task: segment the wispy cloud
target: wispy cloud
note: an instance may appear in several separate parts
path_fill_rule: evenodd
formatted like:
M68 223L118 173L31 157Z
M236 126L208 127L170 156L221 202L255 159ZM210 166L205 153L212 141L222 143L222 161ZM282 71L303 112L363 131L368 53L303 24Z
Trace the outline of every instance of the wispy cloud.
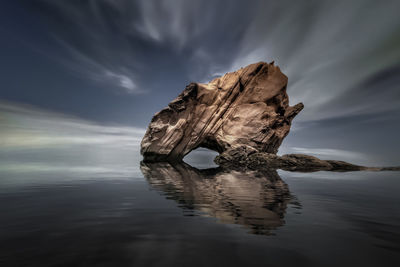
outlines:
M289 78L288 90L292 103L304 102L305 108L296 121L320 120L340 116L351 116L370 113L378 108L388 110L399 109L395 101L400 84L392 79L400 73L397 67L400 57L400 21L398 17L398 1L353 0L292 2L288 0L276 1L214 1L195 0L191 1L175 0L155 1L151 0L123 1L100 0L79 2L63 1L39 1L45 8L40 8L54 28L54 34L71 48L77 68L90 70L91 76L103 82L107 81L129 93L165 89L165 86L154 85L156 81L207 81L214 75L231 71L257 61L275 61ZM362 93L371 88L370 79L390 70L398 70L390 78L380 76L382 81L391 79L377 90L369 90L368 95Z
M300 153L314 155L326 158L334 159L335 158L344 158L342 157L349 158L354 158L352 159L358 158L362 158L365 156L361 153L350 151L337 149L327 148L308 148L296 147L292 147L291 150L292 150L296 153Z
M10 103L0 102L0 149L32 149L41 148L62 147L74 145L101 145L119 147L138 147L145 130L140 128L119 126L107 126L101 125L88 121L61 114L46 111L29 106L16 105Z
M138 91L136 86L131 78L123 74L118 74L110 71L106 71L105 75L111 79L111 80L115 80L118 85L126 90L126 92L130 93L134 93Z
M139 162L141 158L139 151L141 138L144 134L144 129L131 127L101 125L77 118L32 107L0 102L0 177L0 183L2 188L9 186L29 185L30 181L37 184L41 182L52 183L57 183L65 181L65 176L69 179L95 178L114 179L140 177Z
M399 91L398 82L391 80L391 88L380 86L380 90L369 90L375 100L367 100L364 93L371 86L368 82L370 78L396 66L400 60L400 39L395 37L400 34L400 21L395 11L398 7L398 2L394 1L381 2L357 0L353 1L313 1L303 2L283 1L273 3L265 0L258 10L240 43L240 50L231 66L231 70L263 58L269 60L274 60L289 77L289 83L288 90L292 103L303 102L306 107L297 120L304 121L325 119L340 116L352 116L356 114L365 114L376 111L376 103L386 103L384 109L397 109L398 105L392 101L394 93ZM376 20L370 19L377 14L382 19Z
M56 38L57 42L68 51L72 58L57 58L61 63L67 66L74 72L100 83L104 83L111 86L111 88L119 88L123 90L123 92L130 94L136 94L143 93L143 90L139 90L133 78L135 75L129 70L123 66L108 64L104 64L89 56L83 53L63 40Z

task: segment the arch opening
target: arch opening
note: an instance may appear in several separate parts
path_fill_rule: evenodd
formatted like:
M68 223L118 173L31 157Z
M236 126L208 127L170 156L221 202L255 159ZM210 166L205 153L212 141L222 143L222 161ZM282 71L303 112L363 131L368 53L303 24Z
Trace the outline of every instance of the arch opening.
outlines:
M214 163L214 159L219 153L213 150L203 147L198 147L186 155L183 160L186 163L198 169L202 169L213 168L218 167L218 165Z

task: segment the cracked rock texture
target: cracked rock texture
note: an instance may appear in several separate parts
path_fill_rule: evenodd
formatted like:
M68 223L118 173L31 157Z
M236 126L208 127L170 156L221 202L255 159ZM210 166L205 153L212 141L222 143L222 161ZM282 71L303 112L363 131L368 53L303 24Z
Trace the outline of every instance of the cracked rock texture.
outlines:
M275 154L282 142L289 132L292 119L304 108L302 102L294 106L289 106L289 99L286 92L287 78L274 63L259 62L217 78L207 84L197 83L192 83L187 86L182 93L165 108L154 115L141 144L141 152L146 162L157 161L180 162L186 154L199 147L204 147L222 153L227 150L245 145L246 146L257 151Z

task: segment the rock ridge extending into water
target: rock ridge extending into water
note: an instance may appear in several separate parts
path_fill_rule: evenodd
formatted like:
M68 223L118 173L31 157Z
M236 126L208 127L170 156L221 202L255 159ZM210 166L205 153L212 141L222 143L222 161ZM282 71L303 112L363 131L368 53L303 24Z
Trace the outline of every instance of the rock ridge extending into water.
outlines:
M275 154L260 152L250 147L242 146L224 152L216 157L214 162L224 168L243 169L243 168L259 170L266 169L280 169L288 171L310 172L319 171L396 171L400 171L400 167L368 167L357 165L342 161L334 160L322 160L310 155L300 154L288 154L280 156Z

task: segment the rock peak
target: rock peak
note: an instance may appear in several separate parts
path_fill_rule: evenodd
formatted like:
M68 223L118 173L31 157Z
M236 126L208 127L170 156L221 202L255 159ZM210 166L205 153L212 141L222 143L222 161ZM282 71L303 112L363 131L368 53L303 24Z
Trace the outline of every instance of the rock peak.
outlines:
M274 63L258 62L216 78L207 84L197 83L190 83L176 99L169 103L167 107L154 115L141 144L141 151L145 161L181 161L186 154L199 147L204 147L221 153L229 149L241 146L245 146L260 152L277 153L279 147L283 140L289 132L292 119L305 107L300 103L294 106L289 106L289 99L286 92L287 78Z

